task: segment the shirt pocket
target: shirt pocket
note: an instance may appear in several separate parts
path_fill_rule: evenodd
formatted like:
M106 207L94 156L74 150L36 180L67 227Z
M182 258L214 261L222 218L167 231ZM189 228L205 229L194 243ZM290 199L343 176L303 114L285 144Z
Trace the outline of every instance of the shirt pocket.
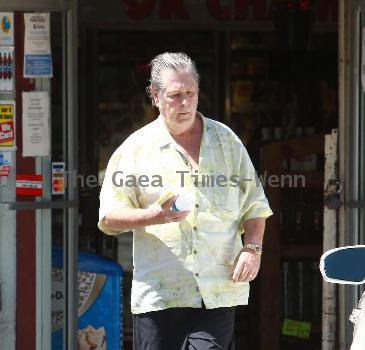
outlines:
M220 219L222 221L231 222L239 219L240 212L240 193L238 188L228 186L226 187L202 188L200 191L201 200L203 205L204 211L209 213L213 216Z
M198 228L199 240L205 255L217 265L229 266L233 265L234 260L242 246L241 236L237 232L237 222L232 219L223 220L219 217L206 215L206 220L203 215L200 215L200 220L198 220Z
M237 218L233 213L228 211L224 211L217 209L217 210L202 212L198 213L197 220L198 230L208 235L213 236L217 235L219 236L223 235L222 239L225 234L236 232L238 227L237 222Z

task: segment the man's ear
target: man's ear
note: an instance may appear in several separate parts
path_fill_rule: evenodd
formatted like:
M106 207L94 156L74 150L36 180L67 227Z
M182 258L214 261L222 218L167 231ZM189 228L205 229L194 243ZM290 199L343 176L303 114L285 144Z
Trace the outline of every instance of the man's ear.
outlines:
M150 92L152 92L153 105L157 107L159 107L159 100L158 91L155 89L154 89Z

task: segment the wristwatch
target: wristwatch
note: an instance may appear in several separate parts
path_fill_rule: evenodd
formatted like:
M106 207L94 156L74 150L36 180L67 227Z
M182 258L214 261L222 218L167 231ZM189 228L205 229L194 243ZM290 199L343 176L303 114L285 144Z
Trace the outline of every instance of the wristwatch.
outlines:
M246 249L252 250L255 254L256 255L261 255L262 253L262 246L258 244L250 243L246 243L248 244L245 244L243 248Z

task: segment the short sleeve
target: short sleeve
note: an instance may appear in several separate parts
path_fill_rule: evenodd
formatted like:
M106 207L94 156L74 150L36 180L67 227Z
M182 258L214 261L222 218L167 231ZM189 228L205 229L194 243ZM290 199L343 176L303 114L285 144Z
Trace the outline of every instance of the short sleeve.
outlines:
M100 194L99 220L98 224L98 228L105 233L111 235L117 234L121 232L105 228L102 221L106 214L112 210L119 208L139 208L135 186L127 186L125 179L126 175L130 175L133 167L133 158L130 153L124 150L121 146L112 156L109 160Z
M241 233L242 231L244 222L249 219L256 218L267 218L273 214L266 197L261 183L245 147L242 145L240 176L240 218L239 220Z

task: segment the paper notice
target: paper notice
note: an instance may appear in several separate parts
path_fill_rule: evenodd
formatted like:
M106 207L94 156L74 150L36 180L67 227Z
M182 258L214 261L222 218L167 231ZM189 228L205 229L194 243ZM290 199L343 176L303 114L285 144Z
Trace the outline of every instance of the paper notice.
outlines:
M25 28L24 49L24 77L32 78L37 77L53 77L51 49L50 44L50 20L49 13L24 13Z
M48 156L50 151L49 132L49 97L48 92L22 92L23 112L22 119L23 141L23 157L34 156Z

